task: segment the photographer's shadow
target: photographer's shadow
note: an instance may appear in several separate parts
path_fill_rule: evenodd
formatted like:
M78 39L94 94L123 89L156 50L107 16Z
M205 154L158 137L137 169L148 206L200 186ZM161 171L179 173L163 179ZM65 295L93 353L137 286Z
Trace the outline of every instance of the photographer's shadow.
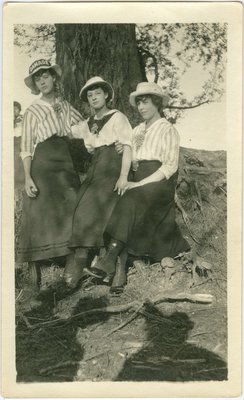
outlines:
M150 303L145 308L145 320L147 336L147 344L137 353L130 357L125 363L123 369L119 374L115 380L118 381L199 381L216 380L218 381L227 379L227 367L226 362L217 355L210 351L187 342L189 331L193 328L194 324L185 313L179 312L175 312L170 316L166 316Z

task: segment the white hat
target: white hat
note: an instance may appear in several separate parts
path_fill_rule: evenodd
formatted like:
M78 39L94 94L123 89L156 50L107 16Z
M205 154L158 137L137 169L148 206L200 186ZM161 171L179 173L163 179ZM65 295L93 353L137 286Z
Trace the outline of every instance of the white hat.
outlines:
M163 107L165 107L168 105L169 97L167 94L164 94L160 86L157 84L153 82L142 82L137 85L136 91L135 91L131 93L129 98L130 104L134 107L136 107L136 102L135 100L137 96L141 96L151 94L149 95L154 95L162 98Z
M82 101L87 101L87 92L92 86L96 86L96 85L101 87L104 88L105 91L108 92L110 100L113 100L114 96L114 91L112 87L108 82L104 80L100 77L99 76L95 76L95 77L90 78L82 88L79 95Z
M52 69L56 72L58 76L62 76L62 71L60 66L57 64L51 65L51 63L47 60L43 59L39 59L32 63L30 67L29 68L29 76L24 79L25 84L30 88L32 93L38 95L40 92L38 88L36 86L33 81L33 75L37 72L42 69Z

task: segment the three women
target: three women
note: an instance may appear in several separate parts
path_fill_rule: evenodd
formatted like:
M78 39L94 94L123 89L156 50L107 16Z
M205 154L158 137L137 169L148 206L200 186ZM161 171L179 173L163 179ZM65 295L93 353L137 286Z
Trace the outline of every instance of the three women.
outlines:
M99 278L109 280L114 277L118 256L124 260L121 267L122 271L114 282L113 289L121 291L125 283L125 259L121 256L127 252L137 257L146 256L158 261L165 256L175 257L178 253L189 249L189 245L182 236L175 221L174 196L177 178L179 147L179 135L175 129L160 113L167 103L168 99L157 84L145 82L139 84L135 92L130 94L130 104L137 108L144 121L132 131L131 127L125 115L115 109L109 109L109 104L115 94L110 84L99 77L92 77L80 91L81 100L88 102L94 115L86 121L82 121L80 114L67 102L57 98L55 87L61 74L60 67L43 60L39 60L30 66L30 74L24 81L34 94L42 93L42 97L30 106L24 116L21 155L24 165L26 194L23 210L22 232L19 249L19 261L33 261L66 255L65 281L69 287L76 287L82 275L84 267L88 267L90 261L98 249L106 247L107 251L104 257L93 268L87 269L90 274ZM66 136L83 138L87 150L93 154L92 161L86 179L81 186L74 170L65 139ZM127 181L132 159L133 159L134 181ZM120 143L122 156L116 150L116 143ZM72 250L76 256L74 261Z

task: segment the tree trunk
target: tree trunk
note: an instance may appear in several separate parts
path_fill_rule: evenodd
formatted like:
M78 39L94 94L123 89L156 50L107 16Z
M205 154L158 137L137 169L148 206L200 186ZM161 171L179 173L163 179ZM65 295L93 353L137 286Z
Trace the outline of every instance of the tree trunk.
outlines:
M79 98L79 93L81 88L90 77L95 76L100 76L111 83L115 92L115 97L113 106L123 112L135 123L138 121L135 111L129 104L128 99L129 93L135 90L137 83L146 80L145 70L142 59L138 51L134 24L56 24L56 43L57 63L62 67L63 73L63 81L66 98L86 117L89 113L89 109L85 104L81 104Z

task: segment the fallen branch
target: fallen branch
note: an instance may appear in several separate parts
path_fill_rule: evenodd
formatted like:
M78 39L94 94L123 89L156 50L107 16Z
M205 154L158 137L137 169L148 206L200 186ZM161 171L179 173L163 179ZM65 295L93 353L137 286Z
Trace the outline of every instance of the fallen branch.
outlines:
M158 304L162 302L187 301L197 303L210 304L213 300L213 296L208 294L196 294L180 293L182 294L170 295L171 294L164 295L160 294L153 299L145 300L141 302L135 301L125 304L113 306L109 306L105 307L88 310L74 315L66 319L67 320L58 318L54 320L46 321L42 323L38 323L34 325L31 325L31 329L39 328L46 326L51 326L55 325L59 323L69 323L79 318L83 318L89 316L99 313L119 313L133 310L136 312L138 308L140 310L147 301L154 305Z
M204 167L196 167L192 165L190 166L186 166L185 165L184 170L187 174L190 172L195 173L201 175L209 175L214 173L221 174L225 175L226 173L226 168L224 167L214 168L216 167L210 168Z
M42 375L47 375L54 371L58 369L60 369L68 367L74 366L76 367L79 362L80 361L67 361L65 362L61 362L56 364L52 366L47 367L40 370L39 373Z

